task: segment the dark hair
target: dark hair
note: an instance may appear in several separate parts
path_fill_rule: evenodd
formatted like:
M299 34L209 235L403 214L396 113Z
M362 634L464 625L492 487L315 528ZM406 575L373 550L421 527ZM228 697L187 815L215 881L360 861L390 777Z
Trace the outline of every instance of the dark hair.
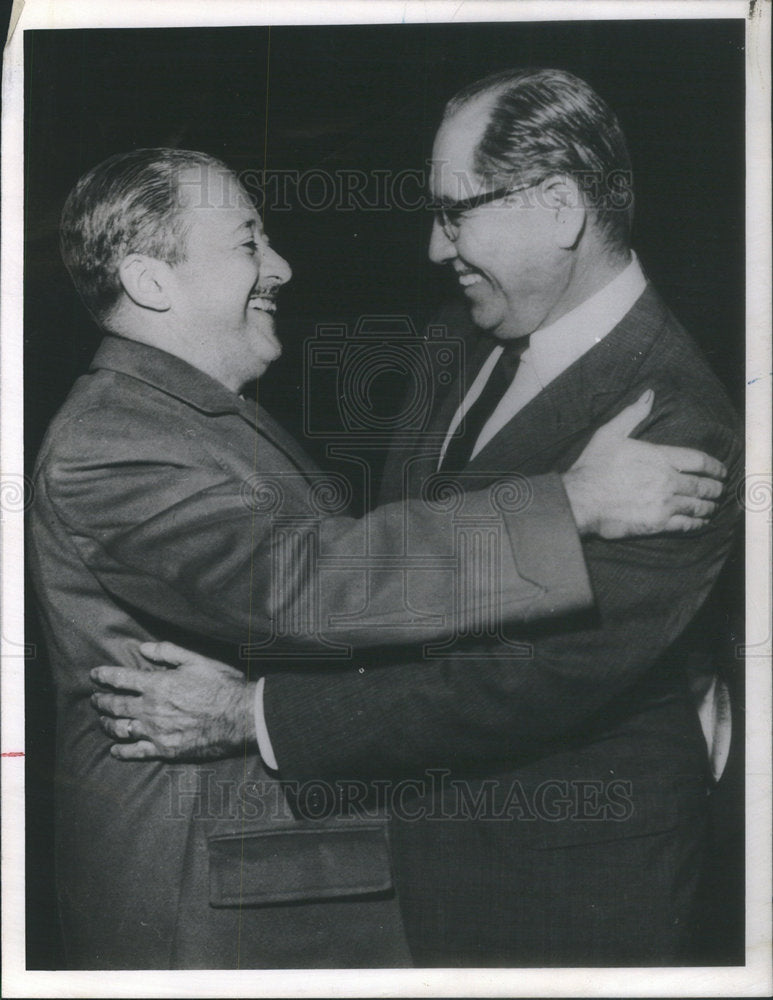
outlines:
M106 323L123 293L118 267L127 254L134 252L144 253L173 265L185 259L185 230L179 186L179 174L186 169L210 167L227 171L226 165L205 153L178 149L150 148L115 155L96 166L81 178L67 197L60 220L60 248L63 261L86 306L100 325Z
M631 165L624 136L615 115L603 100L583 80L564 70L538 68L502 71L465 87L447 103L445 113L446 120L475 98L491 92L495 99L489 120L475 152L474 167L479 175L496 181L497 185L535 183L552 173L568 173L577 180L599 228L612 249L628 250L633 213L633 189Z

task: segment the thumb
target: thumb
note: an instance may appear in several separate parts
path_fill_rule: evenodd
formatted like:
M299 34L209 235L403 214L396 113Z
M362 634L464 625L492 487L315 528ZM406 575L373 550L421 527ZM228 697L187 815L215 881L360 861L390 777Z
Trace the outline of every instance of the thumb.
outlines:
M628 437L636 428L651 412L654 399L654 392L649 388L641 395L637 401L626 407L606 424L601 429L607 436L611 435L620 438Z

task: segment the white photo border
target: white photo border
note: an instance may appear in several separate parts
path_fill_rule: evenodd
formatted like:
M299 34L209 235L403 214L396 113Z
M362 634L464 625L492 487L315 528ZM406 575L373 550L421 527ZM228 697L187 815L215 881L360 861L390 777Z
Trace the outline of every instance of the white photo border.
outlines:
M770 548L773 517L771 510L771 315L770 0L567 0L439 0L399 2L388 0L224 0L214 3L179 0L124 0L107 5L99 0L27 0L14 5L3 70L2 189L1 435L3 488L23 471L22 319L24 167L23 32L33 29L321 24L516 21L742 18L746 21L747 287L747 488L767 501L746 503L746 560L748 689L747 756L747 954L744 968L437 970L122 972L118 973L26 971L24 927L24 704L23 513L7 513L0 524L2 563L2 926L4 995L23 997L66 996L121 997L337 996L768 996L773 990L771 970L771 750L771 617Z

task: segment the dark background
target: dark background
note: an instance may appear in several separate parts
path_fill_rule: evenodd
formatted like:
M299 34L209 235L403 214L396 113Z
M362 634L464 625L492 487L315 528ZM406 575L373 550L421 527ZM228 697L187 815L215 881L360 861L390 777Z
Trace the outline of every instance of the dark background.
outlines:
M26 33L25 434L30 468L48 422L96 349L100 334L82 307L59 260L56 234L59 211L68 192L82 172L113 153L140 146L174 146L208 151L238 170L398 171L424 168L444 102L464 84L499 69L525 64L566 68L587 80L615 108L629 143L634 169L637 211L633 242L646 270L676 314L698 340L740 409L744 395L744 21L609 22L207 29L35 31ZM291 211L268 210L264 221L274 246L290 261L295 274L280 303L279 331L286 352L260 384L261 401L297 434L302 435L303 343L320 323L344 322L351 331L361 315L409 315L419 330L452 287L445 274L425 259L431 219L426 211L310 210L294 201ZM30 607L28 637L39 653L28 662L27 698L28 964L32 969L62 966L53 898L51 794L53 723L51 680ZM718 794L721 841L709 896L710 962L736 962L743 929L739 826L725 830L729 813L743 813L736 759ZM388 401L399 388L388 375L372 389ZM724 617L728 644L736 640L739 608ZM736 560L734 583L743 592L742 568ZM320 458L320 444L311 439L308 448Z

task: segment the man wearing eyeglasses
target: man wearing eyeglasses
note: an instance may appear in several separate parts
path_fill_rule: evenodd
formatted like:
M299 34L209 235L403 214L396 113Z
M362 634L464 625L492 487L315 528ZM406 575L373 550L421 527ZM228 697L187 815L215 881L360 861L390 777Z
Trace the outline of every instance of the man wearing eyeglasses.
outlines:
M451 306L441 318L470 344L461 405L440 404L432 429L442 443L433 451L394 451L385 474L385 499L418 492L427 475L440 471L468 489L508 472L528 475L569 469L596 429L651 386L656 394L653 412L636 433L644 439L705 449L730 468L729 486L716 517L699 533L618 540L589 537L583 544L596 603L592 612L520 632L517 649L501 636L467 635L441 653L395 664L369 660L359 670L326 675L278 670L266 678L257 732L263 756L288 781L413 782L413 799L393 812L393 863L414 962L426 966L670 965L693 959L697 891L703 862L707 781L706 741L689 691L687 667L700 650L700 615L731 544L741 447L736 416L701 354L650 285L630 247L633 187L624 138L614 114L586 83L561 70L503 72L467 87L449 102L435 141L431 182L436 211L429 252L432 260L450 269L465 307ZM124 697L111 714L133 714L145 733L164 733L161 699L154 678L139 683L131 712ZM166 659L184 673L202 659L174 649ZM712 766L721 767L722 750L711 743ZM107 731L125 736L112 720Z

